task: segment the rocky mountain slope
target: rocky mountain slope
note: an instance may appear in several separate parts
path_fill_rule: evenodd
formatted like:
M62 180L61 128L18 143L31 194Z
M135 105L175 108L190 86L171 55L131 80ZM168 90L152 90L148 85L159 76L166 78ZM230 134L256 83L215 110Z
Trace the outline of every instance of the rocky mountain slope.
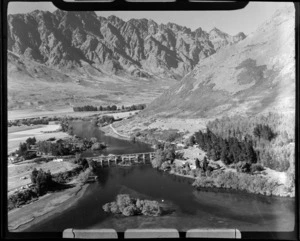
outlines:
M87 66L91 66L101 73L111 73L115 74L127 72L130 76L141 77L166 77L180 79L194 68L198 63L226 46L231 45L238 42L246 37L243 33L239 33L235 36L231 36L215 28L209 32L204 31L200 27L194 31L186 27L172 23L158 24L154 20L142 19L132 19L126 22L115 16L103 17L97 16L95 12L69 12L58 10L52 13L38 10L25 14L8 15L8 50L27 59L33 60L48 67L70 72Z
M264 23L254 32L245 39L234 45L221 48L217 53L204 59L185 77L152 103L146 110L141 113L143 117L153 116L194 118L195 117L211 117L226 114L234 114L239 113L254 114L266 111L295 112L295 35L294 31L295 25L295 10L293 5L277 11L272 18ZM216 49L222 45L222 41L212 42ZM213 30L214 34L219 32L217 30Z

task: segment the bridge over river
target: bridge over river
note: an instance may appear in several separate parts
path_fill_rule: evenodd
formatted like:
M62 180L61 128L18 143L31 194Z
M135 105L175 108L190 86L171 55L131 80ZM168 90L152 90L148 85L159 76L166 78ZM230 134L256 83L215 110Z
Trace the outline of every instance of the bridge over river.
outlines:
M120 155L110 154L107 156L102 155L94 157L86 158L89 160L93 160L100 163L102 167L103 166L111 166L109 165L113 164L117 165L119 163L125 164L138 163L142 163L146 164L146 162L149 162L155 158L155 152L145 152L143 153L121 154Z

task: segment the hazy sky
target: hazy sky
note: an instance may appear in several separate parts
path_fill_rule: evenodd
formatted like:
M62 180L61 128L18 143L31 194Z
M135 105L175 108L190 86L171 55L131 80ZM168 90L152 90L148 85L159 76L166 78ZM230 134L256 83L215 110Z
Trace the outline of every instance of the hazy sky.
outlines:
M234 35L239 32L243 32L247 35L254 31L257 27L270 17L276 10L283 7L288 4L289 5L294 3L278 2L250 2L244 9L231 11L154 11L105 11L97 12L98 15L106 17L110 15L115 15L127 21L132 18L145 18L152 19L158 23L166 23L171 22L188 27L194 30L199 27L206 31L208 31L215 27L229 34ZM50 2L48 3L44 2L10 2L8 8L8 13L10 14L30 12L37 9L42 10L46 10L52 12L58 9Z

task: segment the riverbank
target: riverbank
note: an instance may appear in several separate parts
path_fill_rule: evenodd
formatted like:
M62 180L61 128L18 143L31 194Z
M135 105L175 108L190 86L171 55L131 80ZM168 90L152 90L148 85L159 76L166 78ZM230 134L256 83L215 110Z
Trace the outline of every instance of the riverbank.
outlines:
M172 165L170 163L168 168L162 168L170 174L185 177L192 178L194 181L193 186L198 189L209 188L218 188L223 189L243 191L254 194L259 194L268 196L291 197L295 197L295 189L293 184L292 186L292 180L286 172L279 172L263 166L263 171L257 171L253 173L243 173L239 172L234 168L230 166L227 166L219 160L219 161L208 160L208 166L210 166L211 171L207 172L201 171L201 169L196 169L195 158L202 160L205 154L202 150L195 146L181 150L184 160L175 159ZM189 167L186 167L187 163Z
M9 231L14 232L20 232L25 231L34 225L42 222L47 219L51 217L52 218L62 213L62 212L75 205L75 204L84 194L89 184L84 184L80 182L74 180L68 184L71 185L75 185L65 190L47 194L36 201L27 205L25 205L20 208L14 209L8 212L8 227Z

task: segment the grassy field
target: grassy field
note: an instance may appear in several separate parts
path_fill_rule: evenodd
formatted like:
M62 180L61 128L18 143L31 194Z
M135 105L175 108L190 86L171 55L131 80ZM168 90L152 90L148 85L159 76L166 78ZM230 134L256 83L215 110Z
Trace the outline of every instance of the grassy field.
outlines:
M36 128L31 128L27 129L27 126L21 127L20 126L20 131L14 131L17 129L14 127L9 127L8 130L8 153L12 152L17 149L18 149L20 142L25 142L27 138L31 137L35 137L38 141L46 140L52 137L54 137L58 139L63 138L68 136L68 134L60 131L61 132L48 133L44 133L41 131L53 131L59 129L60 125L42 125L43 126L39 125L35 126L32 126Z
M70 170L76 167L77 165L70 162L65 161L63 162L55 162L51 161L49 162L37 163L33 162L29 163L12 164L8 165L8 191L11 191L22 186L26 185L31 183L30 177L31 171L35 168L39 170L40 168L44 170L44 171L48 171L48 170L53 174ZM26 177L26 179L20 179L24 177Z
M38 125L28 126L22 125L24 126L16 126L8 127L8 134L17 132L30 130L35 129L37 129L42 127L45 125Z
M73 106L93 105L96 106L104 105L105 106L114 104L120 106L122 105L127 106L135 104L145 104L149 103L172 85L176 81L172 79L165 79L155 78L146 79L123 75L112 75L98 72L86 74L86 66L73 72L65 72L42 65L38 63L14 56L8 63L8 115L10 119L32 116L35 115L40 116L41 113L48 115L61 109L60 113L71 112ZM9 112L12 110L17 110L17 112Z

